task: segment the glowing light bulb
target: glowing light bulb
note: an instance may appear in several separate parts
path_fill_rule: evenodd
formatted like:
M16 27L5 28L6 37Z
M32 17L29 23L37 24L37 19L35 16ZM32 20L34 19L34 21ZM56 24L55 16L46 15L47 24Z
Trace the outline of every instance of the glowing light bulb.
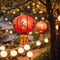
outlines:
M2 56L0 57L6 57L7 56L7 52L5 51L1 51L0 55Z
M42 21L43 20L46 18L42 17Z
M28 52L27 53L27 57L31 58L33 55L34 54L30 51Z
M9 30L6 30L7 33Z
M15 56L17 55L17 51L16 50L12 50L10 53L10 55L14 57Z
M5 21L9 20L7 19L9 18L5 18Z
M17 13L15 12L14 10L13 14Z
M32 11L35 12L34 8Z
M58 17L58 21L60 21L60 14Z
M59 25L57 24L55 28L56 28L57 31L59 29Z
M36 43L37 46L40 46L41 44L40 40L39 42L38 40Z
M13 34L13 31L11 31L8 33Z
M31 49L30 48L30 45L26 44L25 46L24 44L24 49L27 50Z
M48 43L49 39L48 41L48 38L45 38L44 41L46 43Z
M17 52L22 54L24 51L24 49L23 48L19 48L18 50L19 51Z
M30 6L27 6L28 9L30 9Z
M35 4L36 3L32 3L33 7Z
M32 33L33 32L29 32L30 36Z
M37 5L37 9L38 8L41 6Z
M5 46L0 46L0 50L5 50Z
M39 11L40 14L44 12L43 11Z
M39 18L35 17L36 20Z

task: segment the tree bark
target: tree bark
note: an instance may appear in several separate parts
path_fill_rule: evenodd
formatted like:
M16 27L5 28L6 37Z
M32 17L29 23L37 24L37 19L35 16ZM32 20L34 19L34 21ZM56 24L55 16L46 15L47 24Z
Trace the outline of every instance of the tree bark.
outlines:
M56 60L60 60L60 21L59 24L59 30L56 32L58 33L56 38L55 45L55 51L56 57L55 55L56 59Z
M48 21L50 26L49 30L50 28L50 43L51 41L50 48L50 60L55 60L55 47L56 35L55 22L53 14L53 8L52 10L51 0L46 0L46 5L47 3L46 7L48 16Z

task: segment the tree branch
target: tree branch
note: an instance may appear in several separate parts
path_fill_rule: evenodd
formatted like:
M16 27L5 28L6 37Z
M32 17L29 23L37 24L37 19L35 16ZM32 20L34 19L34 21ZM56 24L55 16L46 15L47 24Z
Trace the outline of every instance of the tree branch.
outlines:
M42 4L46 6L46 2L45 4L42 0L39 0Z

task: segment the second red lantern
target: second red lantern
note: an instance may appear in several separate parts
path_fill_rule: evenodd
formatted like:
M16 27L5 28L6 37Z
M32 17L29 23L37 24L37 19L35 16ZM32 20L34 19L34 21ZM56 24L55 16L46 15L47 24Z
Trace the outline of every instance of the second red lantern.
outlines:
M47 24L45 22L41 21L36 24L36 28L41 32L45 31L47 28Z

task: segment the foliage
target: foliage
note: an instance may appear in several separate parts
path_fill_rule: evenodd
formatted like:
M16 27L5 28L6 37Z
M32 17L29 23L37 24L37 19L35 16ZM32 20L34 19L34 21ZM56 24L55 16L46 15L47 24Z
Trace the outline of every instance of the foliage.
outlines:
M20 43L20 36L16 36L18 37L14 40L13 45L13 47L18 47L18 46Z
M32 33L32 36L34 36L34 40L38 40L39 38L39 34L40 36L39 32L39 30L38 32L35 28ZM36 32L37 32L37 33L36 34Z
M14 14L10 13L10 14L5 13L7 14L4 14L4 17L6 17L10 20L8 21L12 21L17 15L18 17L18 13Z
M1 33L0 34L0 42L4 41L8 36Z
M32 41L34 42L30 42L30 44L29 42L31 49L35 49L37 46L36 47L36 42Z
M43 47L44 48L48 46L49 48L50 42L50 41L47 43L44 42L44 39L40 39L41 45L40 47L42 48Z

